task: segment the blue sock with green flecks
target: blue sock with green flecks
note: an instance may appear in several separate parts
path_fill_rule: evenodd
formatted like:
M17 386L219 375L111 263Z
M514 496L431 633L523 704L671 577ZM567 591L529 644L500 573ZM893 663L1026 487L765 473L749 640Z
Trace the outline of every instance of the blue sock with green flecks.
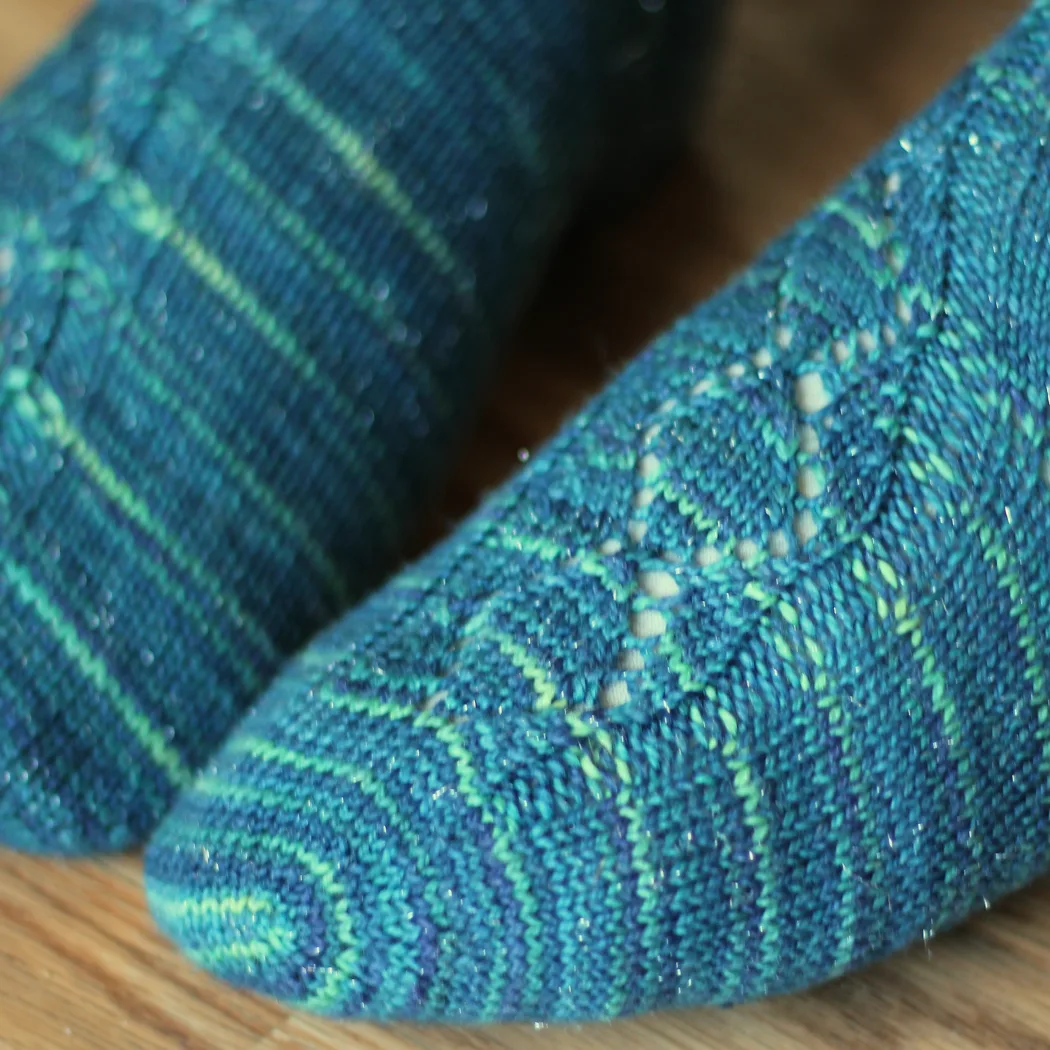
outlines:
M486 362L505 337L570 211L622 189L674 147L686 108L683 85L715 3L572 0L252 0L103 0L67 43L0 105L0 843L68 852L126 846L141 839L287 655L391 568L471 409Z
M1050 851L1050 708L1046 653L1050 630L1050 292L1045 219L1050 210L1050 0L1040 0L1007 37L739 279L656 342L451 538L323 635L281 677L167 819L146 854L152 913L192 959L228 980L336 1016L462 1020L606 1018L666 1006L735 1002L798 989L859 967L951 924L1043 871Z

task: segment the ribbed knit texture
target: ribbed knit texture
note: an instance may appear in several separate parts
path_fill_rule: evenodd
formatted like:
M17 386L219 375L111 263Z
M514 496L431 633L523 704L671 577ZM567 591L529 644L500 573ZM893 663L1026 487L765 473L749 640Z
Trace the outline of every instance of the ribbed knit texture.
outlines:
M367 0L104 0L60 50L0 106L0 841L32 850L120 848L141 839L288 653L391 569L472 408L485 364L502 341L573 207L598 198L598 172L619 186L668 153L687 107L681 88L714 3L689 0Z
M1050 627L1050 323L1046 228L1050 207L1050 1L1039 0L1015 30L732 285L659 340L449 540L344 619L291 666L161 827L146 857L150 903L160 925L196 962L239 984L330 1015L460 1020L604 1018L672 1005L730 1003L804 987L863 965L953 923L1043 870L1050 847L1050 735L1046 656Z

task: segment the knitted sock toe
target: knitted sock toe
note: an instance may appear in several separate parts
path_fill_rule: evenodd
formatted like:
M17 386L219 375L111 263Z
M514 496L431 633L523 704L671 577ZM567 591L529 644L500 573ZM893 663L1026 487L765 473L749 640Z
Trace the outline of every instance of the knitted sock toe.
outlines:
M628 168L633 177L679 140L685 100L665 97L715 3L536 0L425 2L103 0L67 43L0 106L0 841L30 849L69 851L122 847L140 840L288 653L390 569L470 410L485 365L505 336L571 210L594 192L596 174Z
M1045 218L1050 210L1050 2L1040 0L1009 35L737 281L659 340L451 538L325 634L287 670L161 827L146 857L150 901L159 924L194 959L229 980L325 1013L384 1018L582 1020L676 1005L729 1003L801 988L861 966L956 921L1044 870L1050 847L1050 708L1044 647L1050 635L1050 346Z

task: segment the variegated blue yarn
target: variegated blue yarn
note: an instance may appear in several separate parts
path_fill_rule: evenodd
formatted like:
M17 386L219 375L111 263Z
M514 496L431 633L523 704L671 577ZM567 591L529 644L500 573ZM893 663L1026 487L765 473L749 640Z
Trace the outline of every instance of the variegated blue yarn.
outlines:
M686 73L703 64L692 52L718 5L701 0L103 0L66 43L0 106L0 842L25 849L70 852L123 847L139 842L287 656L392 568L474 405L482 378L571 213L658 164L680 138Z
M660 1007L736 1002L805 987L864 965L952 923L1044 870L1050 848L1050 710L1046 666L1050 621L1050 270L1045 232L1050 206L1050 1L1038 0L1017 27L740 278L657 341L450 539L322 636L284 674L158 831L146 858L151 907L160 925L198 963L234 982L332 1016L470 1021L606 1019Z

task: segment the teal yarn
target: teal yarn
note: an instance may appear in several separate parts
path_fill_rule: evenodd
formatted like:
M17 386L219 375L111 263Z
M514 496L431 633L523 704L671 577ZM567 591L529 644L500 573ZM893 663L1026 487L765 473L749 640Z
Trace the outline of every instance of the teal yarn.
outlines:
M140 841L288 655L392 569L471 412L479 384L571 213L625 191L678 145L686 108L682 93L715 3L566 0L251 0L103 0L66 43L0 106L0 843L32 850L70 852L121 848Z
M1039 0L1014 30L737 280L658 340L450 538L328 631L287 669L161 826L147 853L148 896L158 924L195 961L225 979L301 1007L340 1017L458 1021L602 1019L670 1006L732 1003L803 988L862 966L955 923L1044 870L1050 848L1050 723L1045 650L1050 628L1050 454L1046 217L1050 210L1050 1Z

